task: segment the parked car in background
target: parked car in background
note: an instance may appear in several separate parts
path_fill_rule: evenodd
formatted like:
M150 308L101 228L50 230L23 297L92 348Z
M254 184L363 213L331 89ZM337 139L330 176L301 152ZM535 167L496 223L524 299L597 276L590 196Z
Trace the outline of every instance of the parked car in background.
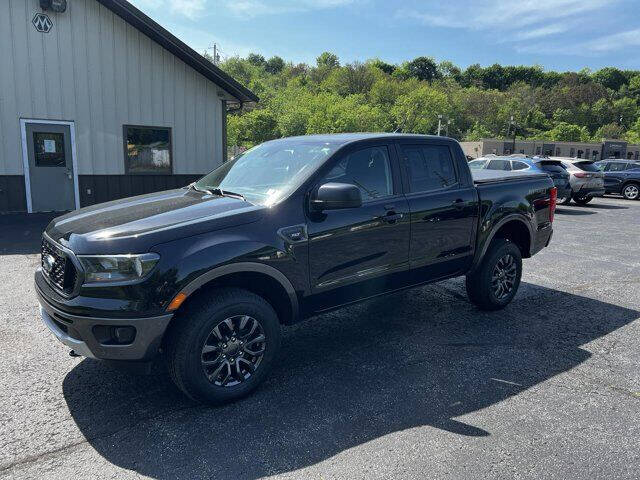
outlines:
M569 204L572 198L578 205L584 205L590 202L595 196L601 196L605 194L604 181L604 174L599 170L594 161L577 158L554 157L550 157L545 160L552 160L559 161L565 168L570 175L570 183L572 191L571 196L564 198L562 204Z
M640 162L631 160L611 159L607 159L596 163L596 165L604 175L604 187L606 193L611 193L620 194L625 198L629 200L636 200L640 199Z
M492 170L515 171L545 173L551 177L557 190L557 194L558 202L566 202L571 200L572 191L570 181L570 175L560 161L539 157L529 157L516 155L512 155L508 157L483 157L469 162L469 166L472 171L485 169Z

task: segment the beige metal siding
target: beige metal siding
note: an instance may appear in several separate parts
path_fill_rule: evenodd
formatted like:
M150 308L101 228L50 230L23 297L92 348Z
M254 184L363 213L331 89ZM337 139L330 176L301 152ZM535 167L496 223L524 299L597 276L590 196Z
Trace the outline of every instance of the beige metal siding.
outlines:
M123 124L172 127L174 174L194 174L207 172L222 161L222 104L218 94L221 89L94 0L75 0L68 2L67 12L60 14L46 12L53 22L51 33L38 33L30 21L40 10L38 0L1 0L8 3L0 17L0 138L0 175L23 174L19 118L75 121L79 175L124 174Z

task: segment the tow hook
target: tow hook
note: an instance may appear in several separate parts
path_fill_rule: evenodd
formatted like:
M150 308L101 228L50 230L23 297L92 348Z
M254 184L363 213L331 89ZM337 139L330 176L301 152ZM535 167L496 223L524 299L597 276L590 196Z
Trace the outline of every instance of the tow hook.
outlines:
M69 356L74 358L82 356L78 354L73 350L70 350L69 352Z

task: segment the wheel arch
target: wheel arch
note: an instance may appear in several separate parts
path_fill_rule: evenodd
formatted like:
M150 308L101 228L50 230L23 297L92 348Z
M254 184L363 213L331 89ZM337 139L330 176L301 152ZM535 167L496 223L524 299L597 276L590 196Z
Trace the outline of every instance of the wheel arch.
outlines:
M190 282L177 293L174 298L181 294L186 295L177 312L186 307L193 298L209 289L218 287L231 286L243 288L259 295L269 302L276 312L281 323L286 324L293 324L299 315L299 304L297 295L293 286L287 277L277 269L268 265L252 262L240 262L216 267L202 274Z
M531 226L521 215L513 214L505 217L498 222L493 228L487 237L482 246L479 253L476 257L470 272L475 271L480 264L495 237L496 238L507 238L516 244L519 248L521 252L522 258L530 258L532 245L534 244L534 234Z
M626 179L622 184L620 188L620 194L623 194L624 189L628 186L628 185L633 184L639 187L640 189L640 179Z

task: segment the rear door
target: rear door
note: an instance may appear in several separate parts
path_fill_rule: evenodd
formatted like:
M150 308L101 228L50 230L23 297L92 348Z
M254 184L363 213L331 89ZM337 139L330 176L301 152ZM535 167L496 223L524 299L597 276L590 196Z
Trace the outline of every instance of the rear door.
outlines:
M625 176L626 163L618 162L607 162L604 166L604 179L605 189L609 191L619 191L623 180Z
M454 273L465 267L472 260L474 231L477 218L477 193L474 185L464 185L453 152L448 143L420 143L408 139L397 142L398 151L403 173L403 185L411 214L411 230L409 260L418 282L422 278L434 278Z

